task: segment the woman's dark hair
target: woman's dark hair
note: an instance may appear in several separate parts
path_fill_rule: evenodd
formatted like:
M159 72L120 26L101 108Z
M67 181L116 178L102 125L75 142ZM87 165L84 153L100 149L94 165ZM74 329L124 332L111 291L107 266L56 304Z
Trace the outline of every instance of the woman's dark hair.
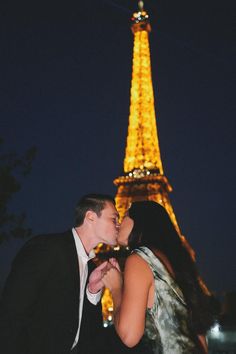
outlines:
M134 226L129 237L129 247L133 249L140 246L146 246L153 251L158 250L162 252L168 259L174 271L176 280L182 291L189 310L193 331L197 334L205 333L208 328L213 324L216 310L215 307L216 302L212 296L206 293L200 283L198 274L195 263L182 241L173 224L165 208L156 202L148 201L142 201L140 202L134 202L128 212L129 216L134 220Z

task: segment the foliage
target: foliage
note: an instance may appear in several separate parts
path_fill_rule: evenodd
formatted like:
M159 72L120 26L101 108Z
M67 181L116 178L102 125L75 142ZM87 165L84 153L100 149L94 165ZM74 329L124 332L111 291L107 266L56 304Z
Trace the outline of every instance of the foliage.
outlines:
M14 152L6 153L0 153L0 244L11 237L19 238L23 238L27 237L31 235L31 230L25 226L25 221L26 217L25 213L18 214L9 212L9 204L13 197L21 188L21 179L25 177L30 173L32 165L32 161L34 160L36 153L36 148L32 147L26 151L24 155L20 157ZM3 141L0 137L0 148L2 148Z

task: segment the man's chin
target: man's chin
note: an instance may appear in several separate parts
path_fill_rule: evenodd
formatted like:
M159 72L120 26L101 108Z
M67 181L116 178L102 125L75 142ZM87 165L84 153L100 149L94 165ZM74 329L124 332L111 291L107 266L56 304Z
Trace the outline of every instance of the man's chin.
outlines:
M128 245L128 244L121 241L119 241L121 242L117 241L117 246L123 247L127 247Z
M114 247L118 246L117 240L113 240L115 241L110 241L109 242L107 241L102 242L110 246Z

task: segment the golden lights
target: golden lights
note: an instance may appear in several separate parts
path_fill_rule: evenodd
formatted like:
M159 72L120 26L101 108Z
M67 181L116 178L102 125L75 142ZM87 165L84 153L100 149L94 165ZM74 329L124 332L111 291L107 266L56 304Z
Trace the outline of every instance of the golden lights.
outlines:
M139 30L134 33L133 66L131 90L129 124L125 158L124 163L124 172L130 172L136 169L142 170L145 169L158 169L161 174L163 174L163 169L161 160L157 133L153 89L151 75L150 50L149 49L148 32L145 30Z
M113 314L113 303L111 294L109 290L110 289L105 288L102 298L101 302L102 304L103 319L103 323L104 327L108 327L112 322Z

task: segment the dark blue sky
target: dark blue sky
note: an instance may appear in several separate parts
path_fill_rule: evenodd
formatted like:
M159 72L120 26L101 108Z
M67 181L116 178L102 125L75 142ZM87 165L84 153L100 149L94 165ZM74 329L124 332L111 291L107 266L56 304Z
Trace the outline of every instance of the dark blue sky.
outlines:
M32 173L25 179L21 190L12 201L11 209L27 212L28 222L35 234L65 230L73 225L74 207L79 197L85 193L97 191L115 194L116 190L112 183L113 179L121 174L127 133L133 40L129 20L133 11L137 9L137 0L99 0L73 1L61 3L55 2L44 5L40 2L17 2L13 0L1 5L0 103L1 117L1 135L5 142L4 147L5 151L14 150L21 154L34 144L39 150L33 165ZM235 145L233 139L235 135L235 80L235 47L233 43L233 19L234 1L211 1L199 2L168 0L146 0L145 6L150 16L152 28L150 39L153 79L160 145L165 174L174 188L171 199L180 227L197 253L199 268L210 289L219 293L236 288L236 282L233 267L235 263ZM3 280L8 270L12 259L21 242L13 241L0 246L0 275Z

